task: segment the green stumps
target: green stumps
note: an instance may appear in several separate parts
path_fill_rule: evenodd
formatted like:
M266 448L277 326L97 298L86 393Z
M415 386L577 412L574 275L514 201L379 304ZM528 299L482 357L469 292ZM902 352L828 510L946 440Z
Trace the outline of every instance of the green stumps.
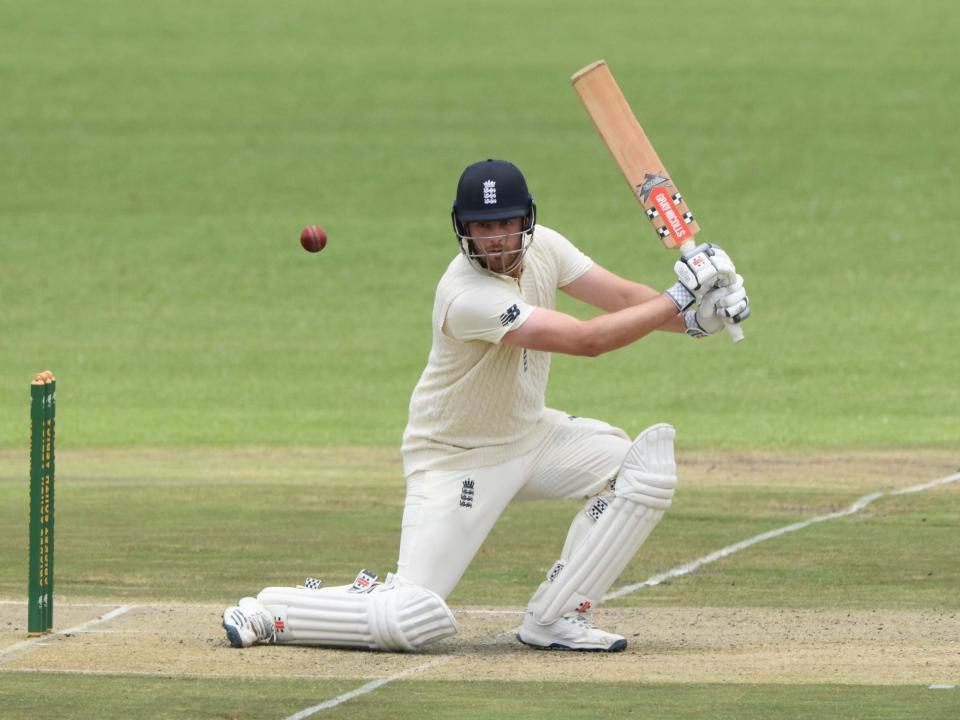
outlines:
M31 385L31 429L29 551L28 628L29 635L38 635L53 629L54 558L55 428L56 402L55 398L56 380L49 370L36 375Z

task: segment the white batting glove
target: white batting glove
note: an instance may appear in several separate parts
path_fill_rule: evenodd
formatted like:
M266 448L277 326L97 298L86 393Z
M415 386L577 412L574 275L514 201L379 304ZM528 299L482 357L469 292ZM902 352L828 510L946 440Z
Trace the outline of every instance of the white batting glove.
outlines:
M741 275L737 275L732 286L716 288L706 293L695 310L689 310L683 314L687 334L695 338L702 338L720 331L727 322L739 323L747 319L751 313Z
M732 284L724 288L728 292L716 298L716 312L719 316L731 319L737 324L748 318L750 313L749 302L745 289L742 276L736 274Z
M735 266L727 253L717 246L705 242L688 253L684 253L676 263L674 269L680 283L699 300L707 292L715 287L727 286L733 284L736 274Z

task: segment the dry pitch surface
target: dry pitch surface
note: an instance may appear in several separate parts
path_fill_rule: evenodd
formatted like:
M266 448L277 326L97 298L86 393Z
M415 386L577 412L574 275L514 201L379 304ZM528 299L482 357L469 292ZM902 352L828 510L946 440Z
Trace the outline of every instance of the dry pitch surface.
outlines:
M222 606L181 604L136 605L123 614L77 631L21 645L23 605L7 604L0 607L0 623L4 629L0 662L4 671L28 671L148 675L162 677L230 677L379 678L430 665L407 679L440 680L570 680L605 676L636 683L811 683L917 685L960 677L960 626L956 612L878 610L874 611L794 610L758 608L603 609L597 613L598 623L631 639L626 652L608 655L537 652L520 645L512 636L521 614L515 609L474 608L455 611L462 633L415 655L347 651L300 647L261 646L240 651L228 648L218 622ZM60 609L63 625L77 626L114 608L105 606L75 605Z

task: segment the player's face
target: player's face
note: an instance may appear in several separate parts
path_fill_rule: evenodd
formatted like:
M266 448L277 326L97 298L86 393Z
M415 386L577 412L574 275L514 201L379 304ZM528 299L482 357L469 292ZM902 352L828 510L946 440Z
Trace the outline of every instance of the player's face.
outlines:
M467 232L478 251L483 254L487 269L493 272L518 276L520 271L517 255L522 249L523 237L522 233L524 217L490 221L474 221L466 223ZM506 271L514 265L518 265L508 273Z

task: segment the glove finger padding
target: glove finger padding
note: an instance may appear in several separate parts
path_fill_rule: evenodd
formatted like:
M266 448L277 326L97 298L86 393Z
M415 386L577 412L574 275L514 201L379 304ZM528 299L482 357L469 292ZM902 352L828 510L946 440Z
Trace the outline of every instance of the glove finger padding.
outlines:
M723 296L719 298L717 304L722 307L726 307L742 300L746 295L746 293L741 276L737 275L733 284L722 287L726 292Z
M731 294L732 293L741 290L744 286L743 277L740 275L735 273L729 284L725 286Z
M726 288L726 293L718 296L716 299L716 308L715 312L722 317L729 318L733 318L741 314L748 306L748 298L743 283L743 279L741 275L736 275L735 281L730 287Z
M748 304L740 313L735 316L731 318L734 324L738 324L746 320L750 316L751 312L749 305Z
M718 310L730 308L740 303L745 301L747 297L745 289L741 288L740 290L731 291L727 288L721 288L730 292L717 300L716 303Z
M719 286L733 286L738 278L734 264L728 254L723 250L716 246L711 246L712 254L710 258L713 265L717 271Z
M717 303L716 312L719 316L730 318L737 316L748 306L748 299L744 291L741 290L724 297Z
M748 308L748 304L746 300L744 300L734 306L729 308L718 309L716 313L722 317L733 319L739 316L742 316L743 312Z

